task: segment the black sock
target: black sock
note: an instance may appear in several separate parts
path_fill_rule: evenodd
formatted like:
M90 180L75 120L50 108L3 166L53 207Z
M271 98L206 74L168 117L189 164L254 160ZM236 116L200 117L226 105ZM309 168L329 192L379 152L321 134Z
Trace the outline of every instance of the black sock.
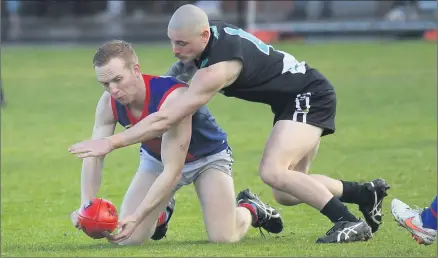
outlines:
M333 223L340 221L344 221L357 222L358 220L353 214L349 212L348 208L337 198L333 197L323 208L320 212L324 215L328 217Z
M366 189L364 185L357 182L353 182L343 181L341 179L341 181L343 185L343 191L342 196L338 199L342 202L347 203L361 204L366 202L369 198L370 192Z

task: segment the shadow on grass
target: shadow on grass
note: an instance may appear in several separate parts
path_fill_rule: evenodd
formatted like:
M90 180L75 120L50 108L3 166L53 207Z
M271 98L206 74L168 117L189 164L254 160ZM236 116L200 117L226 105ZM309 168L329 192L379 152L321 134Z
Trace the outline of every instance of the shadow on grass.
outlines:
M153 241L147 242L140 246L122 246L115 244L103 240L98 243L57 243L49 244L45 243L31 244L28 243L24 244L14 244L3 246L2 251L2 256L13 255L19 253L25 253L30 255L32 252L39 253L46 253L56 255L57 253L76 252L83 250L97 250L120 249L128 248L129 249L137 249L158 247L160 248L166 246L172 245L172 247L181 246L199 245L210 244L208 241L204 240L169 241L168 240L160 241Z
M90 242L78 242L72 234L70 240L58 241L54 239L52 243L44 241L39 243L18 243L3 245L2 248L2 256L14 256L18 255L23 256L41 255L48 256L60 256L70 254L69 256L74 256L85 251L91 254L96 251L107 251L112 250L116 251L114 255L120 254L119 249L125 249L135 251L137 250L141 252L147 250L153 253L160 253L171 246L173 250L185 250L193 248L193 246L203 246L206 248L231 248L243 245L257 245L255 246L271 243L268 239L279 241L282 237L284 241L283 236L271 236L266 239L260 237L248 236L240 242L232 244L221 244L211 243L204 239L200 240L165 239L158 241L149 241L140 246L122 246L111 243L105 240L90 240Z

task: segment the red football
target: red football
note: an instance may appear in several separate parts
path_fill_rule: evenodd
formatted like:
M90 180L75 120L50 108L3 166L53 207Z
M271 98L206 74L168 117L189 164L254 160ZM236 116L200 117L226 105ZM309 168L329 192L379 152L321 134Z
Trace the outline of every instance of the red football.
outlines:
M78 219L79 225L86 234L91 237L95 239L103 238L103 231L113 232L117 226L118 218L117 211L115 207L110 201L100 198L94 198L87 204L82 207L79 212L79 217Z

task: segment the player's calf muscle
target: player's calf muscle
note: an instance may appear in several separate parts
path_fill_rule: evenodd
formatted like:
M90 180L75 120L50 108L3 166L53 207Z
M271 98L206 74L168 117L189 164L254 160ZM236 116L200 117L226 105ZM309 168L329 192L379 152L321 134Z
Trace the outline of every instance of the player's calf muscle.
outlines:
M274 200L278 203L285 206L293 206L302 203L299 199L287 193L280 191L276 189L272 189Z

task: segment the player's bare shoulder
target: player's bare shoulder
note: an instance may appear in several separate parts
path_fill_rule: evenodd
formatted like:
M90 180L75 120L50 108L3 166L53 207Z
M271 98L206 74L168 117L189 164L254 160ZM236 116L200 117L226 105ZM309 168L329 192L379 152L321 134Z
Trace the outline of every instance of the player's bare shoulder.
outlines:
M100 98L97 105L95 115L95 119L97 123L102 124L115 124L116 122L113 112L112 101L111 95L107 92L105 91Z

